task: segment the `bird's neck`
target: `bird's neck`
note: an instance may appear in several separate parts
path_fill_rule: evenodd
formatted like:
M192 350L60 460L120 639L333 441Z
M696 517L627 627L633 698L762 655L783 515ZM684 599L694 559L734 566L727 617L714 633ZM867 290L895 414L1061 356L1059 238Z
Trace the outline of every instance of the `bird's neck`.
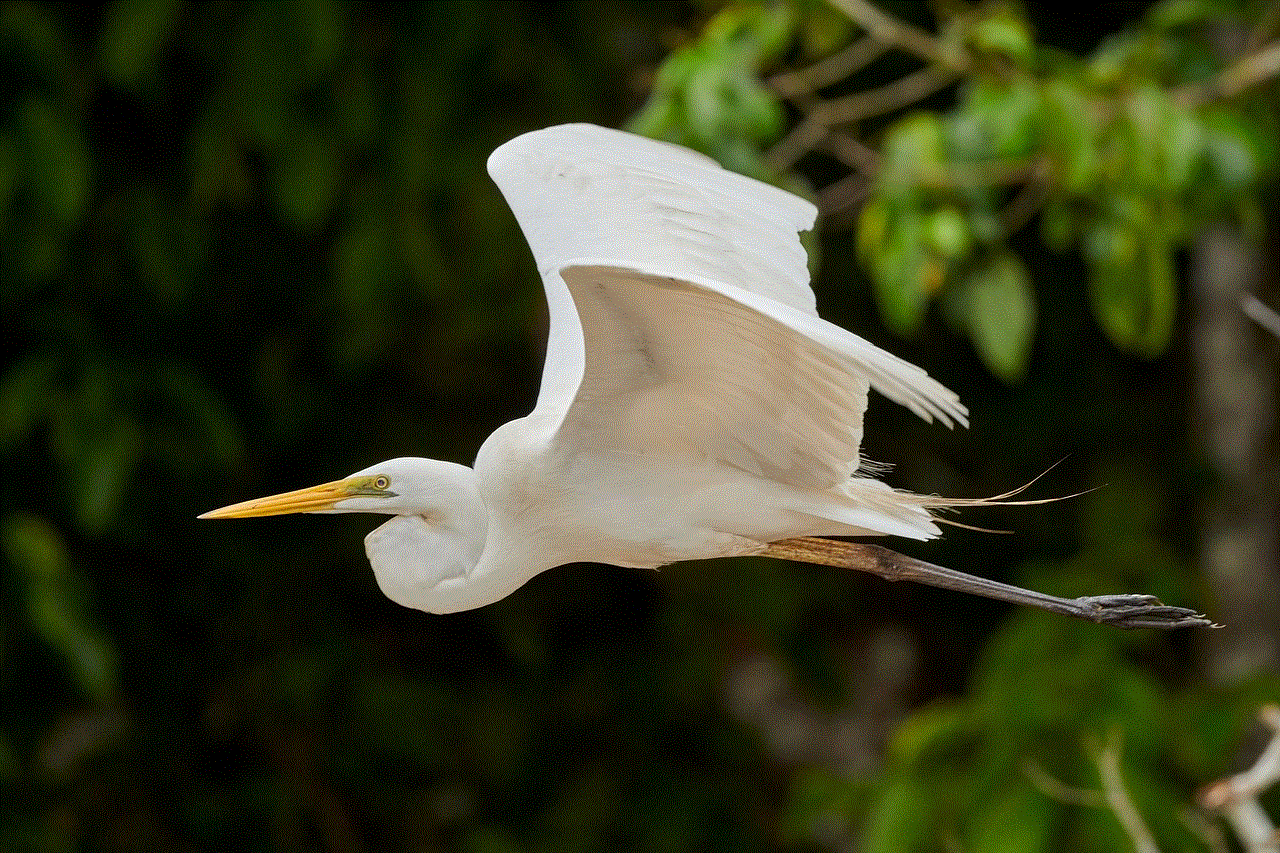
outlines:
M365 548L379 586L387 596L401 605L434 613L446 613L477 607L496 599L488 596L487 584L473 583L472 579L484 553L488 537L489 517L476 485L473 473L462 466L452 466L448 480L432 484L431 506L393 516L365 538Z
M518 528L507 515L490 513L472 472L457 466L449 483L438 486L431 508L394 516L365 537L366 552L381 590L392 600L404 606L440 614L473 609L502 599L541 571L564 561L538 557L542 550L532 546L537 537L518 533Z

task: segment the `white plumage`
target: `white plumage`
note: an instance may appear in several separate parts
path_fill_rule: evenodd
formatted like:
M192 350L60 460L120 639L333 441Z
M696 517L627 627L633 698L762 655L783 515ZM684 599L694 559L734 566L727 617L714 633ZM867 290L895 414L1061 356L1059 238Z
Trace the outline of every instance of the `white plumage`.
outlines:
M817 317L800 231L811 228L817 211L808 202L775 187L726 171L702 155L668 144L589 125L565 125L525 134L496 149L487 166L527 236L545 287L552 322L542 386L534 412L497 429L482 446L473 469L421 459L390 460L324 486L236 505L208 515L229 516L298 511L372 511L395 516L365 540L381 589L401 604L435 612L469 609L501 598L544 569L576 560L649 567L686 559L761 553L774 541L810 536L893 535L920 539L938 535L928 508L959 503L897 491L858 472L863 417L869 388L945 425L966 424L966 410L950 392L918 368Z

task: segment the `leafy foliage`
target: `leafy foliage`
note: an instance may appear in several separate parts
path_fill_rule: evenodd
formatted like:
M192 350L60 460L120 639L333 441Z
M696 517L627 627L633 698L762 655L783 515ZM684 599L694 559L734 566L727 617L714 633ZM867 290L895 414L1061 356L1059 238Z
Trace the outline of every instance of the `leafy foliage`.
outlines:
M1037 44L1025 14L1004 3L981 4L951 21L939 37L939 51L965 68L951 106L893 116L881 126L869 190L858 217L856 245L886 326L905 337L918 333L935 298L944 302L993 374L1011 383L1026 375L1036 300L1016 259L1025 242L1020 232L1038 214L1043 245L1058 253L1077 251L1089 268L1088 289L1095 319L1113 344L1148 359L1163 354L1172 337L1177 307L1176 257L1200 229L1228 218L1256 224L1258 206L1279 162L1273 141L1279 128L1268 93L1247 92L1228 105L1217 100L1217 88L1241 74L1208 47L1205 23L1244 14L1239 8L1174 0L1154 5L1136 25L1107 38L1085 58ZM728 67L743 75L736 85L748 89L758 66L781 51L780 7L745 5L721 14L697 42L672 55L659 74L659 86L636 127L705 149L733 166L761 176L767 153L744 154L740 147L772 145L782 133L777 120L756 121L748 133L713 115L752 115L727 96L715 108L696 102L701 83ZM732 139L739 148L729 153L710 139ZM995 292L1003 294L999 301L973 296ZM780 114L776 94L766 112Z

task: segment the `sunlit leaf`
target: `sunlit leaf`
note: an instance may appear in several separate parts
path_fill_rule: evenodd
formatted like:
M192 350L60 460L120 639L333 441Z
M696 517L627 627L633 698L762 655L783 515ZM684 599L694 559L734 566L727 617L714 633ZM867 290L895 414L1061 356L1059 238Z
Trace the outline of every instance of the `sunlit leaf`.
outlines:
M956 206L947 205L935 209L924 217L923 234L926 245L935 252L945 258L953 260L967 254L973 244L974 237L968 220Z
M1018 16L1007 6L1001 6L996 13L983 17L974 24L969 32L969 39L972 46L980 52L1001 54L1021 66L1029 66L1034 58L1034 45L1030 30L1026 21Z
M1245 189L1258 180L1265 167L1275 170L1279 153L1275 139L1252 117L1238 110L1214 108L1202 112L1203 126L1206 132L1205 145L1207 156L1215 176L1224 184L1227 191L1236 192Z
M1035 119L1037 130L1037 145L1049 158L1054 168L1055 178L1067 192L1080 193L1088 190L1099 172L1096 105L1090 102L1079 85L1063 76L1045 83L1041 93L1041 101Z
M880 185L887 188L904 187L913 187L923 180L937 176L945 155L942 121L933 113L917 112L895 123L886 133L882 146L883 163L878 178Z
M797 35L806 55L810 57L823 57L833 52L849 42L856 31L856 27L848 16L826 2L814 4L807 9L797 22Z
M1036 301L1028 273L1016 256L1008 253L1000 253L975 265L961 282L969 312L968 323L970 338L986 366L996 375L1008 382L1017 382L1025 373L1034 333L1036 317Z

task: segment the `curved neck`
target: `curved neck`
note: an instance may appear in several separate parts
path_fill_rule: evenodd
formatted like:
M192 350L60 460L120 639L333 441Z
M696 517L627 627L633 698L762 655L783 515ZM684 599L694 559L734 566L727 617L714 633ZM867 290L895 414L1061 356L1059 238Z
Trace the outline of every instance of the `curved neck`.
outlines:
M420 493L431 496L406 507L365 537L365 549L379 586L385 595L404 606L440 614L477 608L504 598L539 572L559 562L537 559L529 542L510 536L501 521L494 523L478 489L473 470L451 465L440 468L428 487L425 483Z

